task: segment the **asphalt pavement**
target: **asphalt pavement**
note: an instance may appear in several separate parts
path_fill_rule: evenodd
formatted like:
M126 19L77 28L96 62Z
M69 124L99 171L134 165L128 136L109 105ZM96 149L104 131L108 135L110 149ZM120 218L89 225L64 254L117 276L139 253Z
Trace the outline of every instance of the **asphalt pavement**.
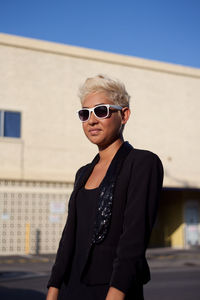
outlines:
M166 269L193 267L194 268L200 268L200 247L196 247L189 249L175 249L168 247L164 247L166 248L153 248L147 249L146 256L151 270Z
M199 300L200 290L200 249L196 248L187 250L182 250L167 248L152 248L147 250L146 256L151 270L151 281L144 285L144 295L146 300L192 300ZM49 279L51 269L55 259L55 255L46 255L9 256L0 256L0 299L3 300L36 300L45 300L47 291L47 287L46 286Z
M18 278L21 279L23 278L40 277L49 275L53 264L55 259L55 254L43 254L41 255L34 255L12 256L0 256L0 283ZM148 248L146 254L146 255L151 272L158 271L170 270L174 270L187 268L192 269L200 269L200 249L198 246L197 248L185 249L159 248Z

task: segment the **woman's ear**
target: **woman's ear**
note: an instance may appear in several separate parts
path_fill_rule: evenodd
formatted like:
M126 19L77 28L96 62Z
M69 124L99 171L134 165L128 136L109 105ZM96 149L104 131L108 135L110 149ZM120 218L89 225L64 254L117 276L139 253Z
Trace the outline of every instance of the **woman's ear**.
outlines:
M126 124L129 118L131 112L130 109L131 108L125 107L121 110L122 122L122 124Z

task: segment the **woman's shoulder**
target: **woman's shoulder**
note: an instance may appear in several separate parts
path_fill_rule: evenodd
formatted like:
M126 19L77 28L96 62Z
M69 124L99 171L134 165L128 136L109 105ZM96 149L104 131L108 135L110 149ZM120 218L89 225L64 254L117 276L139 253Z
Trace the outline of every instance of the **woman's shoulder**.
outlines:
M132 151L130 153L130 157L142 158L153 159L158 158L160 159L158 155L159 154L157 154L152 151L146 149L142 149L136 148L132 146Z
M148 176L148 174L152 174L154 171L154 175L159 173L160 178L162 178L164 174L164 170L162 162L160 158L157 154L152 151L144 149L133 148L130 152L128 157L127 158L127 162L125 167L129 168L130 172L136 174L144 174L141 176Z
M89 167L90 163L88 163L84 165L79 168L76 173L75 178L75 183L77 180L81 175L82 174L83 174L85 170Z
M129 154L127 158L129 162L130 163L146 164L153 165L151 164L157 163L162 165L161 159L160 158L157 154L152 151L145 149L141 149L133 147Z

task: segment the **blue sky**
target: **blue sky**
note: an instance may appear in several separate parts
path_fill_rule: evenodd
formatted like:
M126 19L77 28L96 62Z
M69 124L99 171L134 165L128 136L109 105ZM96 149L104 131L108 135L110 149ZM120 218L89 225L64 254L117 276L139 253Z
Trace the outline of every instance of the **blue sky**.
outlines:
M102 0L100 1L90 0L0 0L0 32L67 44L100 50L167 62L200 68L200 0L127 0Z

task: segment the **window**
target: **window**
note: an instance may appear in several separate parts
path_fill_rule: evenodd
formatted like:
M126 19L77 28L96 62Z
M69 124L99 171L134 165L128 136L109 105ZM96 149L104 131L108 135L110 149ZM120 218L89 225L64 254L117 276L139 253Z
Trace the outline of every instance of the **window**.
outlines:
M9 137L20 138L21 136L21 114L20 112L8 111L0 110L0 136L5 137Z

